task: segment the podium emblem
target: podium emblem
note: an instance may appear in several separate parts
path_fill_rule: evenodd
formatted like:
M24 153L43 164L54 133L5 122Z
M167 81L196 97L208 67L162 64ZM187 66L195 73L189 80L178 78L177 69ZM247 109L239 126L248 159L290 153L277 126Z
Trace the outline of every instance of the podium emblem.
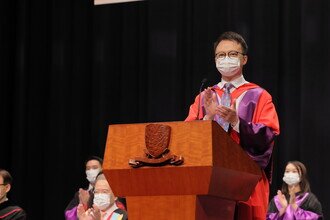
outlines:
M148 124L145 129L145 141L146 149L144 149L144 157L137 157L129 160L129 165L134 168L137 168L143 166L161 166L169 164L172 165L181 165L183 162L183 156L178 156L171 154L168 148L170 141L171 131L171 127L167 125L157 124Z

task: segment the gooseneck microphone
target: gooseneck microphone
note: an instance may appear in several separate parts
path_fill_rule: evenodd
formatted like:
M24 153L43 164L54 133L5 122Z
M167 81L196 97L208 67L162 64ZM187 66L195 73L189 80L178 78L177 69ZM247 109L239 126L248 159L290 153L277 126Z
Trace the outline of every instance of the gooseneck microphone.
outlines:
M205 78L201 81L201 85L199 90L199 94L198 109L196 117L196 120L200 120L199 115L201 104L201 95L204 84L207 82L207 78Z

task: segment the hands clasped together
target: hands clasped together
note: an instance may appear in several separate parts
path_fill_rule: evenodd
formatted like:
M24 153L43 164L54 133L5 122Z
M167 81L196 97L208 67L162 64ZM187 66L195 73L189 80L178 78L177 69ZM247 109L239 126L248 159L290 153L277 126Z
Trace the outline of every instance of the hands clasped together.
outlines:
M237 114L236 107L236 100L233 100L230 107L227 107L220 104L218 104L217 97L216 93L209 87L208 88L204 90L204 105L206 112L205 119L209 120L213 120L214 116L218 115L233 126L234 127L237 123L239 119Z
M88 190L85 190L81 188L79 190L79 202L82 204L87 205L90 198L90 195Z
M77 208L77 215L79 220L101 220L101 212L94 204L93 207L86 210L82 204L79 204Z
M93 207L86 210L85 211L85 207L87 207L89 199L90 199L90 195L88 191L80 188L79 191L79 202L80 202L77 208L77 215L79 220L101 220L101 212L94 204Z
M282 207L280 211L280 216L283 215L287 208L287 207L291 205L291 207L295 210L297 210L298 206L296 202L295 187L293 186L291 187L289 187L289 196L290 194L289 204L288 201L286 199L284 194L279 190L277 192L278 198L280 203Z

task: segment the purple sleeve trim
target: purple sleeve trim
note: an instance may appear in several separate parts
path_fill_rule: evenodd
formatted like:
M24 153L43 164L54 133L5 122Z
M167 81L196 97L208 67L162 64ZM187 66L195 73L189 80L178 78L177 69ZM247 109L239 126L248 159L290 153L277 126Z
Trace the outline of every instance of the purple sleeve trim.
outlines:
M320 218L320 215L317 214L313 212L302 209L299 206L296 211L294 213L295 219L317 220Z
M283 216L279 216L278 214L280 213L267 213L266 220L282 220L283 218Z
M77 207L74 207L73 209L65 211L65 219L68 220L78 220L77 215Z
M270 161L273 149L273 141L276 136L272 129L263 124L253 123L252 122L253 115L260 97L260 96L264 90L259 87L247 91L240 103L238 109L238 113L240 120L239 128L240 136L240 143L245 150L254 161L259 164L260 167L264 169L266 168Z
M240 137L241 145L253 160L258 163L260 167L264 169L268 164L270 160L272 154L273 148L273 142L275 135L272 130L268 127L264 125L260 124L254 124L250 122L246 122L246 121L240 118Z
M246 122L244 119L240 118L240 134L244 135L243 138L244 144L247 146L253 146L254 149L258 149L259 151L263 151L267 150L269 145L273 142L276 135L275 134L272 129L268 127L263 124L254 123L250 122Z

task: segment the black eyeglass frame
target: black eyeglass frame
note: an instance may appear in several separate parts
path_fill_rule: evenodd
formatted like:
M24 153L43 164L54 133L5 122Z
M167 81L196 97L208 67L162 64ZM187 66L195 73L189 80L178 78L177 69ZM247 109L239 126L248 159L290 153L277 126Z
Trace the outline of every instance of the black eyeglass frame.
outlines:
M239 56L237 55L240 54L244 56L247 55L243 53L238 51L233 50L226 53L224 52L220 52L216 54L215 53L215 57L216 59L220 58L221 59L225 59L227 57L231 58L235 58ZM219 56L222 55L222 57ZM232 56L231 54L232 52Z

